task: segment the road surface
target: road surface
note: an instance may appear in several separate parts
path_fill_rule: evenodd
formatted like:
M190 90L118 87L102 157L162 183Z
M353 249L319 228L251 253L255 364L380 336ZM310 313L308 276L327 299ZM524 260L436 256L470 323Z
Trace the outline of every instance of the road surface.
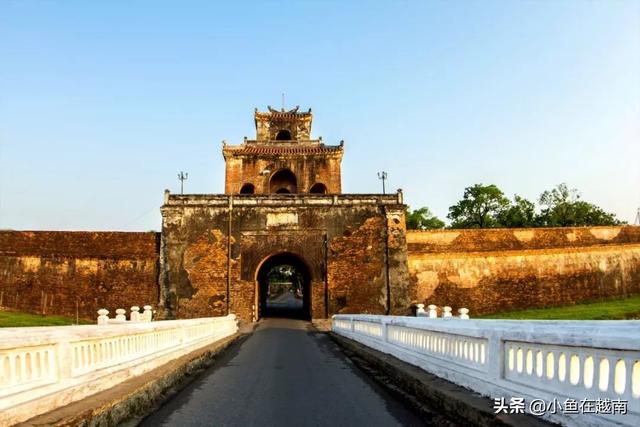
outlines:
M261 322L253 334L240 344L235 344L201 377L175 396L156 412L144 420L141 425L149 427L166 426L186 427L191 426L417 426L424 425L417 416L362 373L347 359L327 336L314 331L308 322L289 319L266 319Z

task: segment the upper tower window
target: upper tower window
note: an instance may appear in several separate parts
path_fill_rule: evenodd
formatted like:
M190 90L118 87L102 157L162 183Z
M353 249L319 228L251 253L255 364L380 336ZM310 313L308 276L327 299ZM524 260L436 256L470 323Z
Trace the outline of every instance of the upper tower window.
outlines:
M289 130L283 129L284 130L279 130L276 136L276 140L287 140L287 141L292 139L291 134Z
M327 189L325 185L321 183L316 183L310 188L309 193L316 194L325 194L327 193Z
M271 177L270 182L270 193L297 193L297 180L295 174L291 170L287 169L282 169L277 172Z
M253 184L247 183L243 185L240 191L240 194L254 194L255 192L255 188Z

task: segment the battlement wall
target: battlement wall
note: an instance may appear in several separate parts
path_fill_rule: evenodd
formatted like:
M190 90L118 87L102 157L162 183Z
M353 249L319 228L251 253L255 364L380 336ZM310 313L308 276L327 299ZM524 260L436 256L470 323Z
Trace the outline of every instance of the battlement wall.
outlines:
M612 227L541 228L537 229L495 229L408 231L407 236L409 270L417 293L417 302L440 305L449 305L455 308L467 307L476 314L569 304L603 299L618 298L640 293L640 227L630 226Z
M103 306L113 311L117 308L127 308L132 305L157 304L158 298L157 281L158 271L159 233L117 232L19 231L0 231L0 307L35 313L53 314L92 319L96 317L96 311Z

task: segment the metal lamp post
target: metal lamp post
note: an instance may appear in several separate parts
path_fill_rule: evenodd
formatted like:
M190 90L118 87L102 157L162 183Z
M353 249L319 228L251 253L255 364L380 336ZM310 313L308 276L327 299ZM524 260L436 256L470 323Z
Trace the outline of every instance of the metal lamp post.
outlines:
M386 194L385 187L385 181L387 178L387 173L384 171L377 173L378 179L382 180L383 194Z

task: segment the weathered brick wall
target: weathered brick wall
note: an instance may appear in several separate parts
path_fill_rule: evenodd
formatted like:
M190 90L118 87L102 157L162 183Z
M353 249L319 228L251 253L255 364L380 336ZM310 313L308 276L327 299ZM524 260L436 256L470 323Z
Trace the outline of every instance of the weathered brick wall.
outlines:
M248 321L258 309L259 301L258 274L263 263L273 255L286 253L296 255L307 267L310 280L310 312L313 317L320 318L336 313L385 313L387 309L387 279L389 282L391 313L402 314L408 312L414 292L408 288L410 281L407 267L404 213L404 205L395 202L394 196L387 196L386 209L376 201L377 196L335 196L341 203L324 205L318 203L334 200L334 196L307 196L293 195L266 197L234 196L231 211L228 196L171 196L163 208L163 235L160 282L162 313L165 317L196 317L226 314L228 285L230 311ZM390 267L386 271L386 258Z
M322 183L327 187L327 192L333 194L341 193L341 173L340 168L341 154L315 154L291 156L277 155L267 156L247 155L229 156L226 161L225 184L225 194L238 194L245 183L254 185L256 194L268 194L270 176L280 170L289 169L296 175L298 193L308 193L313 184ZM264 170L269 170L271 174L263 175Z
M35 313L57 314L88 319L94 319L99 308L105 307L112 311L118 308L128 308L132 305L158 304L157 267L159 247L159 233L28 231L0 231L0 306Z
M440 306L467 307L475 314L568 304L599 299L620 297L640 293L640 226L611 227L466 230L411 231L407 233L409 268L412 282L416 290L416 302L432 303Z

